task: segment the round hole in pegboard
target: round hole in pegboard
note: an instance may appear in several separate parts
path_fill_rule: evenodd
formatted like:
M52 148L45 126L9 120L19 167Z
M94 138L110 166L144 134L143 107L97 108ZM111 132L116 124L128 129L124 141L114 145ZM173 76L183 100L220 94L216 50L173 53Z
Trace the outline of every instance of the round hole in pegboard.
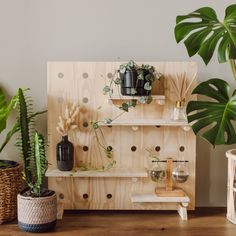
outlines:
M112 194L108 193L110 194L107 194L106 198L107 196L107 199L111 199L112 198Z
M131 149L132 152L135 152L137 150L136 146L132 146Z
M64 75L61 71L59 74L58 72L58 78L62 79L63 77L64 79Z
M106 127L111 128L112 128L112 125L109 125Z
M83 97L82 101L84 102L82 103L88 103L88 98L87 97Z
M159 147L161 146L156 146L155 149L156 152L159 152L161 148Z
M109 79L113 78L113 75L110 71L108 74L107 72L107 76Z
M88 199L89 195L86 193L84 194L83 195L83 199Z
M63 97L58 97L57 101L59 102L57 103L63 103L64 99Z
M180 146L179 150L182 152L184 152L185 148L184 146Z
M160 125L156 125L156 128L160 128L161 126Z
M83 78L86 79L88 78L88 73L86 72L85 71L82 75Z
M60 199L64 199L64 194L60 193L59 196Z
M112 146L107 146L107 151L112 151L113 147L112 149Z
M89 150L88 146L83 146L83 151L86 152Z
M83 127L86 127L84 128L88 127L88 122L84 121L86 122L83 122Z

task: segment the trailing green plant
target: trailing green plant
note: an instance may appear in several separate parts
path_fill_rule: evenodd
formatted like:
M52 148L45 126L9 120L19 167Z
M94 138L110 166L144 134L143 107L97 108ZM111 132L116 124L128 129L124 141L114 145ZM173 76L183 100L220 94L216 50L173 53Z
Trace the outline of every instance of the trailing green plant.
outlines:
M147 92L147 93L151 91L152 89L152 85L153 83L161 78L162 74L156 71L155 67L151 65L147 64L143 64L140 66L132 60L131 60L127 63L121 64L118 70L115 70L115 71L110 78L110 80L109 85L106 85L103 89L103 93L104 95L109 94L110 97L112 97L114 90L117 89L120 96L121 96L120 93L119 89L122 83L124 73L127 71L135 70L137 73L137 78L136 85L131 91L132 95L135 96L137 92L136 90L139 82L141 80L145 80L144 88ZM128 113L129 109L134 107L139 103L143 104L145 103L150 104L153 100L151 95L149 94L145 96L139 96L139 99L134 99L131 95L131 99L127 101L122 103L121 106L116 106L120 109Z
M209 63L216 49L219 63L229 62L231 67L234 78L236 81L236 66L235 62L236 58L236 3L227 7L225 11L225 16L222 22L218 20L216 13L213 8L207 7L201 8L189 14L177 16L175 30L175 36L177 43L184 40L184 43L190 57L198 53L202 58L206 65ZM232 144L236 143L236 135L234 125L236 118L236 93L235 89L231 95L230 92L230 86L226 81L217 78L213 78L201 83L193 90L192 94L204 95L207 97L207 101L190 101L187 106L188 122L192 122L192 128L195 133L196 134L204 128L202 136L205 139L214 146L222 144Z

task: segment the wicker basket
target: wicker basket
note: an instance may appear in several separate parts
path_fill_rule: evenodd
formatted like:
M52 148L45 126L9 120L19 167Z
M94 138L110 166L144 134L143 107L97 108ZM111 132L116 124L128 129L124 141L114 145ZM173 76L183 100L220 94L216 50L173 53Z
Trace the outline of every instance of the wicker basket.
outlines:
M45 232L51 230L55 227L56 223L57 215L57 198L55 192L53 192L53 195L45 197L40 197L36 198L22 196L21 194L18 194L18 224L21 229L28 232Z
M15 219L17 216L17 195L22 189L23 185L23 181L21 177L22 170L22 166L16 162L10 161L1 160L1 163L4 163L9 165L12 167L0 168L0 225L4 222L10 221Z

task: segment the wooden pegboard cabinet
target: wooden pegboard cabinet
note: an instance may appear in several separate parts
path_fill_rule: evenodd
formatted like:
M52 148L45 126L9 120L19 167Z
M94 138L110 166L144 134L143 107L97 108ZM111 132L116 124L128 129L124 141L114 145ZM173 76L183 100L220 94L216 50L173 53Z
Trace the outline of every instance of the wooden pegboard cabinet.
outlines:
M49 144L48 157L51 164L50 168L47 172L49 187L57 192L59 202L64 204L64 209L177 209L177 204L172 202L162 202L147 200L147 195L154 193L156 185L148 175L150 164L145 148L154 149L159 148L160 157L166 157L183 158L189 161L190 177L186 183L178 185L187 193L190 200L189 209L195 209L195 163L196 137L185 122L175 122L171 120L171 113L176 99L174 94L174 90L168 80L168 76L185 71L187 78L191 78L196 74L197 68L196 63L192 62L145 62L155 66L166 78L153 89L155 94L159 91L155 101L148 105L139 105L134 109L124 115L114 122L112 128L102 127L108 143L114 149L114 157L117 163L115 168L103 173L94 171L78 172L74 174L58 171L56 164L56 144L62 139L56 130L59 115L63 113L66 105L77 101L82 108L79 120L79 129L71 132L69 138L75 148L75 167L79 166L80 161L95 166L105 165L106 161L93 135L90 125L86 126L84 123L90 124L91 120L101 120L108 117L114 117L121 112L112 104L121 102L115 93L112 101L101 92L105 84L108 84L109 76L122 62L48 62L48 124ZM98 106L102 106L102 110L97 110ZM137 147L133 152L131 147ZM184 151L181 151L180 147L184 147ZM144 197L142 203L142 193Z

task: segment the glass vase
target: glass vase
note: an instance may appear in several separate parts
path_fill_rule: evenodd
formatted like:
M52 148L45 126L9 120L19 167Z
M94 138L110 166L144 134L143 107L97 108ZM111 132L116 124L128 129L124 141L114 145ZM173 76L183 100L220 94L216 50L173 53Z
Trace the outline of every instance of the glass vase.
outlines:
M59 170L64 171L69 171L73 169L74 159L74 147L72 143L68 140L68 135L64 135L66 136L62 136L62 138L61 142L58 143L56 148L57 158L57 165Z
M178 121L187 121L186 108L184 104L184 101L176 101L176 104L173 111L173 120Z

